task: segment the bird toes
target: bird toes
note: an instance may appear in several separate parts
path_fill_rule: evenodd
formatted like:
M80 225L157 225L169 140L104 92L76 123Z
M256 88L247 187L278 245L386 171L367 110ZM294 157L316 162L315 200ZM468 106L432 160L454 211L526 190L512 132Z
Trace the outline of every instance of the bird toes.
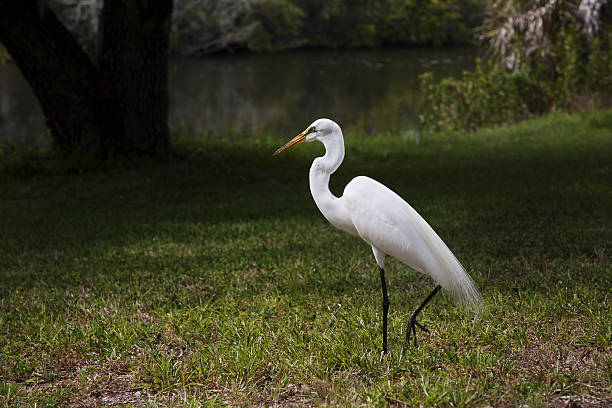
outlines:
M411 334L411 332L414 337L414 346L418 348L416 332L416 328L417 326L422 330L427 333L431 332L416 320L415 316L411 316L408 326L406 330L406 338L404 346L404 350L406 349L410 341Z
M415 320L414 319L414 324L415 324L421 329L425 332L428 333L430 333L429 330L422 325L418 322Z

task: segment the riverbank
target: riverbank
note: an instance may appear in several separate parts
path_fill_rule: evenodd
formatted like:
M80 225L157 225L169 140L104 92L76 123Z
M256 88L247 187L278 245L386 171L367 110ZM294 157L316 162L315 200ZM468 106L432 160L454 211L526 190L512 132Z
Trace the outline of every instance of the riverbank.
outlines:
M422 128L419 114L423 104L423 98L418 77L425 72L432 72L436 77L461 76L462 70L472 70L477 52L475 48L453 47L436 49L420 48L392 48L369 50L290 52L263 55L247 54L202 58L169 58L169 125L180 135L198 137L204 133L212 137L245 139L274 134L281 137L287 137L316 118L330 115L346 130L375 133ZM5 141L44 147L49 141L44 118L32 90L15 66L0 67L0 145Z
M612 110L585 115L554 114L508 127L461 134L436 134L419 138L388 136L353 138L346 133L347 158L332 180L332 191L339 195L349 179L364 173L388 185L411 203L433 226L470 272L484 296L485 312L476 320L444 293L424 310L421 321L432 333L419 333L420 346L400 355L405 326L412 309L432 290L431 280L389 260L389 355L380 360L380 282L370 249L360 241L329 227L310 198L307 171L313 156L322 152L321 146L303 145L273 159L270 155L285 139L180 142L181 159L168 163L125 163L89 168L63 168L44 157L30 167L22 157L3 169L0 185L0 309L0 402L4 405L74 405L156 402L181 406L208 400L208 405L353 405L500 406L566 406L571 399L582 405L603 406L612 403L610 369L612 365L610 232L612 228L611 187Z

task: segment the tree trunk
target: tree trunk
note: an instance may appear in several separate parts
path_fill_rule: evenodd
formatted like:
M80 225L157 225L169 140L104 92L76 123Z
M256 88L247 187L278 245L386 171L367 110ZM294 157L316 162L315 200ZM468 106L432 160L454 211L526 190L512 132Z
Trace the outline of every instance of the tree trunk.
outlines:
M114 126L116 121L109 121L107 117L118 116L117 100L86 54L43 1L22 1L0 0L0 39L31 86L40 104L52 136L55 148L62 151L88 150L99 154L108 148L105 135L117 131Z
M136 153L153 155L166 152L169 147L169 133L167 123L168 96L167 75L167 54L172 5L172 0L151 1L141 0L105 0L103 8L100 33L99 64L98 69L43 0L0 0L0 39L32 87L39 101L56 149L65 153L87 152L102 156Z
M167 150L169 146L168 111L168 59L169 35L171 24L172 0L105 0L102 12L101 25L98 31L98 68L116 84L123 115L123 128L125 133L117 148L122 151L158 152Z

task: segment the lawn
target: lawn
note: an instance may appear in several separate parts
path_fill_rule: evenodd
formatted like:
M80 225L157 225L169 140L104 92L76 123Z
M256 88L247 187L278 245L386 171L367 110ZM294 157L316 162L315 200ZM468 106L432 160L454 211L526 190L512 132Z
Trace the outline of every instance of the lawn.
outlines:
M464 134L377 135L345 135L347 153L344 164L332 177L331 190L338 195L352 177L366 173L396 191L424 216L466 267L483 294L484 310L477 316L442 292L429 303L419 319L432 333L419 332L419 346L402 351L404 332L410 313L433 288L433 281L388 258L387 274L390 300L388 356L381 356L381 293L378 271L369 246L333 228L324 220L310 197L307 172L313 157L324 152L321 145L301 145L272 159L271 153L293 135L240 142L208 140L178 142L178 157L167 162L59 163L43 155L21 152L3 153L0 164L0 406L312 406L546 406L559 407L612 407L612 110L588 114L556 114L512 126Z

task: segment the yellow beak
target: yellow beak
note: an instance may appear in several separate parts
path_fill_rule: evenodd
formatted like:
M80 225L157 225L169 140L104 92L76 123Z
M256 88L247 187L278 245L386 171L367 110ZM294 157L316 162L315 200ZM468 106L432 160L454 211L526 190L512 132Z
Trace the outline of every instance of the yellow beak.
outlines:
M312 128L308 128L297 136L292 139L284 145L274 152L273 156L274 156L300 143L304 141L307 135L312 132Z

